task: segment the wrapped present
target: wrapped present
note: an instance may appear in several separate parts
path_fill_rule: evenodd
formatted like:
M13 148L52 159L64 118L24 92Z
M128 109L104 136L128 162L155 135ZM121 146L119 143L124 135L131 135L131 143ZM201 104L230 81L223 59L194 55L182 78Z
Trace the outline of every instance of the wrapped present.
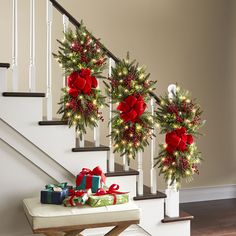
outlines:
M121 204L126 203L129 201L129 197L128 192L124 192L116 191L119 189L119 185L113 184L113 186L112 184L108 190L106 190L101 188L97 190L96 194L93 195L89 197L88 204L93 207L99 207L103 206Z
M56 185L52 184L49 184L45 186L45 190L42 190L41 193L41 203L46 204L54 204L58 205L62 204L63 201L68 194L68 188L72 187L70 186L67 187L67 183L61 183Z
M91 189L94 194L105 182L106 178L104 174L99 166L98 166L91 170L87 168L83 168L81 172L77 175L76 182L76 189L79 190Z
M64 199L63 204L66 207L70 207L70 206L74 207L75 206L84 205L87 201L88 200L90 195L92 195L92 193L91 189L85 190L75 190L71 189L70 191L69 189L69 196Z

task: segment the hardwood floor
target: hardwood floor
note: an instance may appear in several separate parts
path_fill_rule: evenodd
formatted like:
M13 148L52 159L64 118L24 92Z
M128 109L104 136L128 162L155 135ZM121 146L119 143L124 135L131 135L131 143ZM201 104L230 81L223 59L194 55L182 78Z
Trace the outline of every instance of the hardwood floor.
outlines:
M206 236L210 235L215 236L236 236L236 199L228 199L230 200L225 200L207 201L203 202L187 203L181 204L181 209L193 215L194 219L191 224L191 236Z

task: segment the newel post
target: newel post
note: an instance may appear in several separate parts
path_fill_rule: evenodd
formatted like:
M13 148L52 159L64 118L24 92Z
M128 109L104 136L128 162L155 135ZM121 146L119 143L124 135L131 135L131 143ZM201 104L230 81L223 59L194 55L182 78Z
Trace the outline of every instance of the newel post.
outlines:
M170 217L178 217L179 215L179 190L178 190L176 182L172 183L172 186L171 183L171 179L169 179L167 184L168 184L167 188L165 192L167 196L167 197L165 201L166 206L166 210L165 214L169 216ZM168 86L168 96L170 100L173 99L176 93L176 85L172 84Z

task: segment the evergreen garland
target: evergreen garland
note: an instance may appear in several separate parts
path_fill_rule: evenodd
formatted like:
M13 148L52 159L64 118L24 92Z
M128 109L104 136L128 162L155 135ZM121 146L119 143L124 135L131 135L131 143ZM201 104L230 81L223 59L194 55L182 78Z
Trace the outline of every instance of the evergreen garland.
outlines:
M134 159L138 151L144 151L144 148L149 145L149 140L153 135L154 118L151 113L146 111L147 104L150 99L150 91L154 90L155 84L157 82L147 80L151 74L146 74L144 67L139 67L135 60L130 62L128 54L127 57L116 64L115 68L112 68L112 75L109 79L109 84L105 82L107 93L111 98L112 102L117 105L117 109L113 111L114 115L111 121L112 123L112 131L111 135L114 143L114 152L118 152L122 155L127 155L129 161L132 157Z
M171 99L166 95L160 98L160 103L156 115L158 124L159 123L162 134L166 134L165 144L161 144L158 156L156 159L155 167L157 164L160 169L160 174L163 174L166 181L171 181L170 184L177 183L177 186L180 186L181 179L184 178L188 181L192 181L192 175L196 173L199 174L197 165L202 161L201 154L198 150L193 138L199 136L198 130L206 122L201 120L201 116L202 112L200 106L193 100L189 97L189 92L184 90L177 86L175 95L174 93Z
M67 120L70 128L73 124L80 133L80 138L82 138L82 134L86 134L86 127L88 126L91 128L96 127L99 120L103 120L102 114L99 109L106 105L104 96L103 96L98 88L98 83L97 78L102 78L101 74L106 65L106 60L104 51L101 48L100 41L94 40L81 21L80 27L76 28L75 33L70 29L64 33L64 39L61 41L57 40L60 45L57 54L53 54L65 71L65 75L67 76L67 87L62 88L62 95L60 101L60 108L57 113L62 114L62 120Z

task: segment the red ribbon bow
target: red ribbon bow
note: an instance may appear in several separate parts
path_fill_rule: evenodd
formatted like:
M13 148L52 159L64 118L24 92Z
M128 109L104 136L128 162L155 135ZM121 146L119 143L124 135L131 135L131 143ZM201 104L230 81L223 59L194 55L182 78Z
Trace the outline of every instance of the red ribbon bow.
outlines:
M104 183L105 185L106 180L106 176L104 174L102 170L98 165L97 167L96 167L92 170L91 170L87 168L83 168L79 175L78 175L76 180L76 184L78 187L81 183L85 175L88 175L93 176L91 175L101 176L101 183Z
M71 206L75 206L77 204L74 204L73 199L76 197L83 197L83 195L87 192L83 190L77 190L77 191L73 189L70 189L69 192L70 199L68 200Z
M92 88L96 88L98 84L97 79L93 76L91 76L91 72L90 69L86 68L88 69L81 69L80 73L76 71L71 73L67 78L67 83L69 88L69 93L72 97L76 97L81 93L90 95Z
M113 196L114 199L113 204L114 205L115 205L117 200L116 195L117 194L126 194L129 192L124 192L116 191L119 189L119 185L115 184L112 184L109 188L108 190L102 189L104 188L99 188L95 194L93 195L96 196L101 196L109 194Z
M192 135L188 135L186 134L186 130L183 126L182 128L177 129L171 132L166 134L166 141L167 147L166 149L168 153L173 154L173 152L176 150L180 150L178 151L185 152L183 151L187 150L187 145L189 145L193 143L193 139Z
M146 104L143 99L143 97L139 95L137 97L130 95L124 101L120 102L117 108L117 110L121 111L120 117L126 122L130 121L133 123L142 115L146 108Z

